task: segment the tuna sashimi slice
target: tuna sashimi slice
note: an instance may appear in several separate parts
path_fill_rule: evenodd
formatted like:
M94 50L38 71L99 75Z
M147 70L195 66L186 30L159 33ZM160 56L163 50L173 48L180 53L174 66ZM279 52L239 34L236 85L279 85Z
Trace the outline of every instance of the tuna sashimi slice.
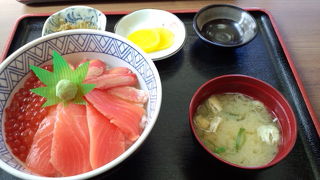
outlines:
M138 89L134 87L126 86L122 87L118 87L109 89L108 92L109 93L118 97L125 100L136 103L144 104L147 102L148 98L148 94L146 91Z
M50 177L56 176L59 174L52 165L50 161L49 162L51 155L51 149L53 133L54 126L56 119L57 112L56 110L56 106L55 106L50 109L50 110L48 115L44 118L40 124L38 129L33 139L33 142L26 160L26 165L31 171L44 176L52 176Z
M88 70L86 77L86 79L94 78L99 76L103 74L106 70L107 66L106 63L101 60L97 59L93 59L91 60L81 60L83 61L79 63L81 64L86 62L89 61L89 65Z
M111 123L112 123L121 129L125 134L127 138L131 141L135 141L140 135L141 128L140 123L142 117L145 112L143 108L134 104L125 101L102 90L95 89L85 95L86 99L102 114L109 119Z
M125 137L121 130L116 126L110 123L110 120L97 111L93 106L87 104L87 116L90 138L90 162L93 169L100 167L115 159L125 151Z
M57 118L54 129L53 134L52 146L51 151L51 158L50 160L53 166L64 176L69 176L78 174L86 172L92 169L90 164L89 157L89 133L86 115L86 109L84 105L80 105L69 103L68 105L64 105L60 103L57 109Z
M102 89L106 89L114 87L125 86L133 86L137 84L137 78L135 74L131 73L126 73L128 74L104 74L95 78L86 79L84 82L84 83L89 84L94 84L96 85L95 88Z
M132 72L129 68L125 67L116 67L112 68L106 71L106 73L113 74L125 74L132 73Z

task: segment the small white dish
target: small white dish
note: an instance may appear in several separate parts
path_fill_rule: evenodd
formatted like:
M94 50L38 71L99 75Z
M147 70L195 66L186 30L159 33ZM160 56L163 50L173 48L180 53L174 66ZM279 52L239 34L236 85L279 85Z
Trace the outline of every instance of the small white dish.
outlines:
M140 29L161 27L168 29L174 34L174 42L169 48L153 52L147 53L153 61L161 60L169 57L177 53L183 46L185 42L186 35L186 31L184 23L175 15L167 11L155 9L144 9L135 11L121 18L115 26L114 30L116 34L126 37L133 32Z
M102 30L104 31L106 27L107 21L107 19L105 15L100 11L94 8L93 8L86 6L72 6L67 8L66 8L59 11L51 15L45 22L42 31L42 36L44 36L52 33L57 32L57 31L61 25L61 21L63 21L66 23L75 24L80 21L87 22L91 29Z

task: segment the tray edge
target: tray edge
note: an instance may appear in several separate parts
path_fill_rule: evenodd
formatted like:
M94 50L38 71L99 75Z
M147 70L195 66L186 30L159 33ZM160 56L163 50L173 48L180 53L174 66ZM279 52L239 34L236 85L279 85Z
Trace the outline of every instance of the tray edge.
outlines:
M261 11L268 15L275 32L278 39L286 57L290 67L294 76L294 78L297 83L298 87L305 102L307 107L308 111L309 112L314 125L319 137L320 137L320 122L317 117L309 99L308 96L298 72L294 64L294 62L284 41L282 37L278 27L277 28L276 22L274 18L270 12L268 10L260 8L247 8L246 10L250 11L252 10L257 11Z
M23 19L30 17L39 17L49 15L46 13L39 13L35 14L25 14L19 17L15 22L11 31L2 51L2 53L0 57L0 63L4 61L7 57L8 52L13 39L18 27L18 26Z

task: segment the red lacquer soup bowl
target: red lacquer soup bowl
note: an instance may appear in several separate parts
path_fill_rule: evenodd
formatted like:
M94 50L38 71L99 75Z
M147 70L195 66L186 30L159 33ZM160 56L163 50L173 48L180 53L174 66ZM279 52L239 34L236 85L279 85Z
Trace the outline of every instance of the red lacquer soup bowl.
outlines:
M295 116L293 111L289 104L282 94L277 90L270 85L258 79L249 76L234 74L232 75L225 75L214 78L208 81L201 86L194 94L190 103L189 110L189 120L190 126L195 137L200 144L206 151L219 160L232 166L247 169L259 169L269 167L276 164L287 156L294 146L296 140L297 134L297 128ZM261 102L266 106L266 108L278 118L278 122L280 133L281 138L278 147L278 152L274 158L269 163L259 166L250 166L250 167L238 165L225 160L220 157L207 148L203 142L201 141L196 132L193 120L193 118L199 105L205 100L209 98L212 94L222 94L224 93L241 93Z

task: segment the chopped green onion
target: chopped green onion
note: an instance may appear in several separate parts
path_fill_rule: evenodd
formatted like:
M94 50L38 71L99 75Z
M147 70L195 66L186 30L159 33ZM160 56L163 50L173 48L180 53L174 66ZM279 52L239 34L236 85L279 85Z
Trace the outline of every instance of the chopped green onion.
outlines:
M218 153L217 154L225 152L227 150L223 147L219 147L214 149L214 153Z
M240 116L240 115L235 113L229 112L226 113L232 116Z
M245 142L245 130L244 128L240 128L237 135L235 145L236 150L238 153L238 151Z

